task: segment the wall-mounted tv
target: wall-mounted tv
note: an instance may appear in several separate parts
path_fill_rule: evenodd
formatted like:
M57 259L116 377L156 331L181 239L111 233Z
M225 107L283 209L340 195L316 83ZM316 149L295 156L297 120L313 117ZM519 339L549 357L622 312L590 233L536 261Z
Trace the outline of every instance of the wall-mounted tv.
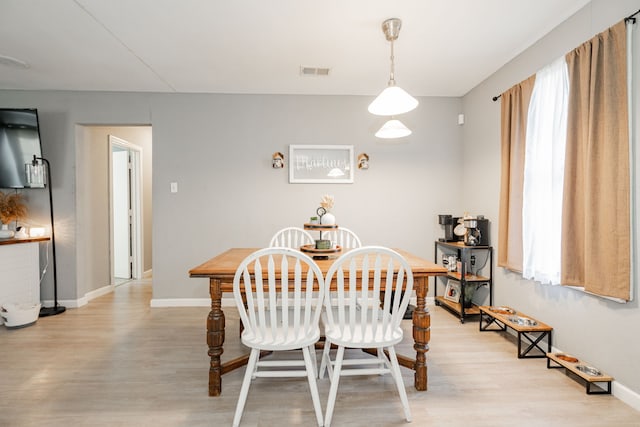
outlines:
M45 181L41 179L34 181L29 167L32 163L34 155L40 159L42 155L39 127L38 114L36 109L16 109L0 108L0 188L18 188L43 187Z

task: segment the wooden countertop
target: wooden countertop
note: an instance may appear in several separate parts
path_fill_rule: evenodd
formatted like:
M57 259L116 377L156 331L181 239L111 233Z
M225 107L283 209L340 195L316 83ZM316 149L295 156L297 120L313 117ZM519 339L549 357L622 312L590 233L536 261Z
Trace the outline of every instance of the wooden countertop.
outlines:
M51 237L47 237L21 238L19 239L11 237L13 238L0 239L0 245L8 245L26 243L38 242L45 241L49 241Z

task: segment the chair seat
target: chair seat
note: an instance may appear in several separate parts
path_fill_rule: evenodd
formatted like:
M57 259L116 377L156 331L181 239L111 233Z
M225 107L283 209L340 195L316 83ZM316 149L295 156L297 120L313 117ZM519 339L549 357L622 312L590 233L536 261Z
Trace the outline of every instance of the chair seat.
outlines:
M371 321L371 311L366 312L368 316L365 322L364 328L360 320L362 313L356 306L356 311L355 315L357 320L353 328L349 327L337 327L329 324L326 313L322 312L321 319L324 326L324 334L326 338L334 344L354 348L384 347L394 345L403 340L403 331L401 327L391 329L387 328L386 334L382 325L382 319L379 318L376 322ZM338 319L338 309L332 309L334 319ZM347 309L344 314L348 318L351 310Z
M296 328L292 325L282 327L282 310L278 309L275 312L277 320L277 324L276 328L271 328L271 310L265 311L265 318L267 326L263 331L263 335L259 335L261 329L257 329L247 328L243 330L241 337L242 343L248 347L276 351L280 350L284 351L309 346L316 343L320 337L320 330L319 325L314 325L305 329L301 327ZM289 318L293 318L294 312L294 308L288 310L289 314Z
M279 327L274 335L270 332L262 337L257 337L243 331L241 339L242 343L248 347L254 348L258 348L271 351L284 351L312 345L319 341L320 336L320 332L319 328L313 331L309 331L305 333L298 333L297 336L292 328L285 330Z

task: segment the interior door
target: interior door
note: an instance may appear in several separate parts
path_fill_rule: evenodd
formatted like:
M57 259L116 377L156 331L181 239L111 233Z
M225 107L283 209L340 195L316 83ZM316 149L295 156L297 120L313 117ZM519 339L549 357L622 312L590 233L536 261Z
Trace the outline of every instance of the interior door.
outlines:
M111 250L111 283L115 284L131 279L140 279L142 275L142 224L141 153L141 148L110 134L109 138L110 154L110 200Z
M132 279L131 252L131 221L130 210L131 202L129 159L129 150L114 145L112 153L112 199L113 237L113 266L115 279Z

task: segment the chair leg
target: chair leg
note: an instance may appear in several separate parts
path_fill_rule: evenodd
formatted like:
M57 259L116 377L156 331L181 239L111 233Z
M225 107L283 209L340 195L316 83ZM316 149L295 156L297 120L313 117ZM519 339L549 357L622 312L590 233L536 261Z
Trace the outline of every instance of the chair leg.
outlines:
M311 356L310 351L310 347L306 347L302 349L305 362L308 380L314 407L318 424L321 427L323 424L323 416L320 403L316 380L316 369L315 358ZM311 346L311 348L315 348L315 346Z
M406 421L411 422L411 414L407 396L399 365L395 351L394 346L387 347L388 348L392 371L392 375L395 380L402 404L404 409Z
M332 369L329 355L331 347L331 343L326 337L323 352L321 359L321 363L318 378L323 378L324 376L325 369L328 369L329 373L329 379L332 375Z
M242 416L248 393L250 385L251 380L255 371L256 366L260 351L256 348L252 348L249 358L239 396L234 417L233 424L234 427L238 427Z
M313 371L315 377L318 378L318 371L317 358L315 348L315 344L308 346L312 361Z
M343 360L344 352L344 347L339 345L337 352L335 362L333 369L333 374L331 377L331 383L325 416L325 426L329 427L330 425L334 408L341 369Z
M387 360L385 355L384 352L384 348L380 347L376 349L377 351L377 356L379 363L378 368L382 370L383 369L384 369L387 364ZM381 372L379 375L383 375L385 374Z

